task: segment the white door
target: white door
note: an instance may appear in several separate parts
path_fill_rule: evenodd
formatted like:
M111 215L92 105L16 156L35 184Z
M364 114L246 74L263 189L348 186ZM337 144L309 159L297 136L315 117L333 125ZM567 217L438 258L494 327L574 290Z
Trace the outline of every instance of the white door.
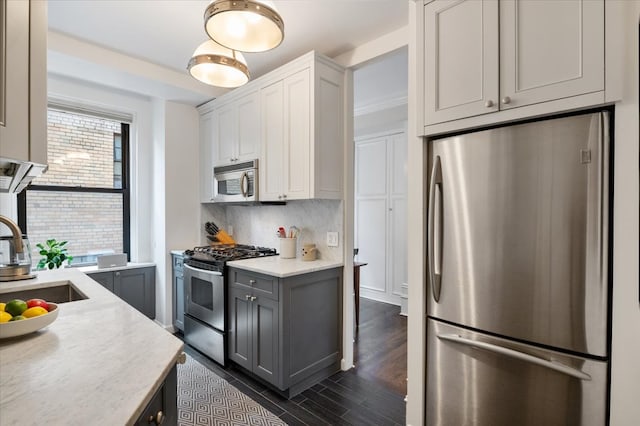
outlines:
M497 111L499 83L498 78L498 0L440 0L424 5L425 75L424 93L425 105L425 121L426 125Z
M248 161L259 158L260 148L260 134L261 130L260 123L260 95L258 91L254 91L235 102L237 118L237 143L235 155L239 161Z
M284 79L285 119L285 155L286 173L284 181L286 200L295 199L308 199L310 195L310 189L309 182L311 170L310 139L310 72L308 68Z
M406 132L388 136L388 140L389 186L389 217L388 254L389 276L391 291L394 296L408 296L402 285L408 283L407 244L407 234L408 230L407 215L407 142Z
M407 282L406 247L407 224L406 219L406 188L407 184L406 171L406 132L362 138L356 141L355 152L355 230L354 247L359 248L358 261L368 263L360 269L360 296L397 305L401 305L402 284Z
M214 153L215 165L228 165L235 157L235 145L237 121L236 115L236 111L233 104L226 104L215 110L215 114L214 143L213 147Z
M0 157L22 160L26 161L30 160L29 149L29 2L19 1L3 2L4 14L0 12L0 18L5 19L2 27L3 33L0 37L0 56L0 83L1 87L0 94Z
M355 142L355 232L354 247L359 249L358 261L368 263L360 269L360 296L388 302L386 261L387 253L386 243L387 227L387 185L386 172L387 166L386 149L386 136Z
M264 201L281 201L283 192L284 167L285 163L284 154L284 114L283 81L279 81L261 89L261 118L262 122L261 155L261 162L259 166L259 174L260 178L259 187L259 198Z
M500 85L501 109L505 109L604 90L604 1L598 0L559 1L553 0L503 0L500 4Z

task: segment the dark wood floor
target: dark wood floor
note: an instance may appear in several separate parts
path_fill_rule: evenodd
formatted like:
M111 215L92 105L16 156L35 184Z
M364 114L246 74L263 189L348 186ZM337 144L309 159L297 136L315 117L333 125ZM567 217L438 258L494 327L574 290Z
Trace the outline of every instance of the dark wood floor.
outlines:
M407 317L400 315L400 306L383 303L361 298L360 303L360 326L356 333L356 341L354 348L355 371L357 375L375 382L384 387L402 395L406 395L407 361Z
M406 365L406 317L399 316L399 307L360 298L360 326L356 335L355 356L356 367L346 372L339 372L291 399L287 399L254 379L232 364L224 369L196 350L185 344L185 352L280 418L289 425L405 425Z

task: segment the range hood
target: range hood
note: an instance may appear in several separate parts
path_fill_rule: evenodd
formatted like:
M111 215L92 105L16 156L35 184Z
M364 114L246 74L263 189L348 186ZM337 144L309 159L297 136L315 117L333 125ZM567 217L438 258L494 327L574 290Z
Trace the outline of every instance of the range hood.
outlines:
M12 159L0 158L0 193L19 193L35 178L45 172L48 166L36 163L13 160Z

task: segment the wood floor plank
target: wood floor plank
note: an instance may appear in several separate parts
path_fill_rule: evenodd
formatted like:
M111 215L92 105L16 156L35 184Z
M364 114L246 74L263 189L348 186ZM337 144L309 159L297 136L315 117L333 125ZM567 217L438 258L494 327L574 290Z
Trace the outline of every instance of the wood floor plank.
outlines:
M349 426L352 424L347 420L340 417L336 414L330 410L320 405L309 399L300 404L300 408L301 407L321 418L326 421L331 425L344 426Z
M340 404L313 390L310 389L303 392L303 394L307 399L312 401L327 410L339 416L343 415L347 410L347 408Z
M301 406L285 398L281 395L273 391L269 390L262 394L271 401L299 420L308 425L327 425L331 423L313 413Z
M334 382L323 382L326 386L326 388L346 398L352 399L358 404L364 403L365 396L354 391L354 390L347 387L342 384Z
M285 422L288 426L307 426L307 424L298 419L287 412L285 412L285 413L279 416L281 420Z
M407 369L406 360L407 318L400 315L400 307L363 298L360 298L361 311L360 315L361 321L356 334L356 341L354 345L354 357L355 369L357 373L390 389L403 396L406 395L406 385Z
M395 425L397 422L377 414L362 404L346 396L338 394L327 388L321 392L321 395L347 408L347 411L341 416L345 419L354 424L381 425L386 426Z

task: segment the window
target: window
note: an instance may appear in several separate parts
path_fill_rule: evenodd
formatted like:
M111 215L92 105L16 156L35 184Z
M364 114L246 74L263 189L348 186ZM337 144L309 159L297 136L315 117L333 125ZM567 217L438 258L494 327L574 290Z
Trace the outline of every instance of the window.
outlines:
M98 254L115 253L129 253L130 244L128 159L129 143L129 124L102 116L49 107L48 113L48 171L41 176L33 180L31 185L19 194L19 225L29 237L34 263L41 258L35 243L43 243L48 239L66 240L69 253L74 257L73 266L95 264Z

